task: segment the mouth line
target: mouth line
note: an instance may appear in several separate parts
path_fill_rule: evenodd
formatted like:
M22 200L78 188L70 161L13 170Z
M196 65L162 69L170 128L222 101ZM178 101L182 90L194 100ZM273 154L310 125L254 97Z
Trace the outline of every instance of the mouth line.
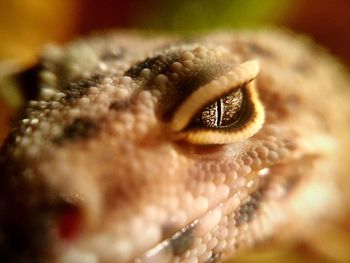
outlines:
M250 173L248 176L259 176L259 182L257 186L248 193L246 197L241 199L241 203L230 212L238 214L235 218L237 227L244 223L249 223L255 219L253 214L257 211L252 211L248 218L239 216L239 211L248 206L253 208L259 211L259 202L263 202L269 198L264 193L265 190L276 186L283 190L279 195L281 199L287 198L290 193L297 187L302 179L304 169L310 169L310 166L304 167L306 163L312 163L314 158L310 156L310 162L306 161L307 155L293 160L289 160L286 166L286 162L275 164ZM176 232L139 256L135 258L132 262L138 263L145 262L158 262L157 260L161 259L160 262L167 261L163 259L172 259L173 257L180 256L187 250L191 248L193 239L200 233L205 233L205 230L209 228L208 225L214 226L218 224L222 209L228 200L234 198L237 192L229 193L229 196L221 200L212 207L192 221L181 228ZM248 201L253 198L255 202L253 206ZM298 173L296 167L301 168ZM259 195L253 196L259 191Z

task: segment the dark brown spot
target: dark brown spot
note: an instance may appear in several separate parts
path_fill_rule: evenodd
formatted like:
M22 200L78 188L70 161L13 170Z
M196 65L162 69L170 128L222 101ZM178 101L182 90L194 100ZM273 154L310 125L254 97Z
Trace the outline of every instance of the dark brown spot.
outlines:
M62 99L70 104L73 103L78 99L84 96L87 92L89 87L97 86L101 81L103 77L99 74L98 74L88 79L83 79L74 81L68 84L68 86L65 91L66 95L66 97Z
M115 101L111 103L109 108L113 110L117 110L116 111L125 109L129 107L130 105L130 101L128 100L119 100Z
M72 123L65 127L64 132L63 130L63 135L59 137L54 139L55 144L56 143L60 143L66 140L71 140L84 139L89 137L93 135L97 132L98 128L98 127L95 123L90 120L86 118L76 118Z
M237 226L239 226L245 223L251 222L255 217L257 211L260 205L262 197L262 190L258 189L255 193L251 194L249 201L242 205L239 209L235 214L236 227Z
M174 235L173 236L170 241L170 245L172 249L174 255L179 256L177 255L181 255L189 249L192 245L194 240L193 231L193 226L189 226L184 229L178 232Z
M128 70L124 74L132 78L138 78L142 70L146 68L150 69L150 70L154 75L155 76L166 71L172 63L178 60L178 56L174 54L169 54L165 55L158 55L154 57L148 58L133 66Z

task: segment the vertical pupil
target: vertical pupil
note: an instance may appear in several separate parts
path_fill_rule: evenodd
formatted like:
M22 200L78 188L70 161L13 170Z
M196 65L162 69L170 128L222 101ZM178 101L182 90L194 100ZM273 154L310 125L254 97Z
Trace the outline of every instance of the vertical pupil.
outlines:
M226 126L232 124L238 119L240 115L240 111L242 107L243 98L243 94L241 89L237 89L237 90L223 98L221 100L224 108L222 116L221 126Z
M201 124L205 127L224 127L232 124L238 119L242 105L243 99L243 94L241 89L238 89L233 92L219 99L215 102L208 106L201 112L200 117Z

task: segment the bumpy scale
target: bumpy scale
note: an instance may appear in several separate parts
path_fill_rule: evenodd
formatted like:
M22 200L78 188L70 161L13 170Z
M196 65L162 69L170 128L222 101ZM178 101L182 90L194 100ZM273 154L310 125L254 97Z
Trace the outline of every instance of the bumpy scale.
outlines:
M235 254L239 250L253 246L271 237L296 236L316 225L317 219L336 213L341 198L337 183L345 172L344 152L348 141L349 115L347 86L349 79L335 60L313 44L290 33L260 31L256 32L223 32L185 40L180 37L146 36L137 33L115 32L78 40L64 47L49 46L44 50L37 70L40 94L37 100L28 102L25 112L14 128L2 149L0 160L0 257L3 262L113 263L120 262L217 262Z

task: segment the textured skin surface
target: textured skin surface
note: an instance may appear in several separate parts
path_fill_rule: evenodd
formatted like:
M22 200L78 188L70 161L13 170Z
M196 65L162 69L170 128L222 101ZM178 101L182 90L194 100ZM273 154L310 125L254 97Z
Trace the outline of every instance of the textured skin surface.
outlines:
M128 262L216 262L235 254L238 250L255 245L271 237L295 236L316 225L317 219L335 214L341 198L336 181L346 172L343 166L349 115L346 92L348 80L337 62L316 46L292 34L264 31L220 33L188 39L163 36L144 36L134 33L114 33L78 40L64 47L49 46L43 53L39 74L40 97L30 103L2 149L0 164L1 171L0 186L0 255L3 262L85 262L89 263ZM203 85L221 76L229 68L252 59L259 61L260 70L254 82L265 112L265 123L254 135L223 145L204 145L188 142L170 128L170 119L186 96Z

